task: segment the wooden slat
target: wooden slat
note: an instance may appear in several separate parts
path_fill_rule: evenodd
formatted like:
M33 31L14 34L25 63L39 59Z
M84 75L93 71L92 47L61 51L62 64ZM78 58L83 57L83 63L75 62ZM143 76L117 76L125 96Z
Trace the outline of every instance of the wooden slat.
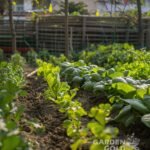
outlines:
M84 16L69 16L69 39L72 39L71 44L72 42L73 49L77 49L79 50L87 46L87 43L94 43L96 44L106 42L110 43L115 41L120 42L128 42L133 44L138 45L138 36L137 25L129 26L130 23L129 20L119 17L104 17ZM59 52L64 52L65 46L64 48L65 38L65 26L64 22L65 18L64 16L50 16L46 17L40 16L38 24L38 31L37 29L37 25L34 20L20 21L15 21L15 25L17 37L17 45L23 47L30 46L36 49L40 49L44 48L50 51ZM11 46L11 36L9 26L9 21L0 20L0 45L6 45ZM150 18L143 18L144 36L144 41L148 46L149 38L149 30L150 32L149 26Z

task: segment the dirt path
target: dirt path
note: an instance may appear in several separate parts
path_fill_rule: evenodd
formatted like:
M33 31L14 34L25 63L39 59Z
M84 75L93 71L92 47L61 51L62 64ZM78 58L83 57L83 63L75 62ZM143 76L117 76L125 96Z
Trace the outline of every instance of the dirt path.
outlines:
M43 96L44 91L46 87L46 85L43 81L35 75L30 78L27 79L27 84L25 88L26 92L27 92L27 96L24 97L20 97L18 101L18 106L23 105L25 110L20 123L22 128L22 133L25 137L27 140L33 142L30 144L34 145L34 149L37 150L69 150L70 141L66 135L65 129L63 129L62 124L65 118L66 117L62 114L58 112L58 109L56 105L50 101L46 101ZM37 125L40 125L44 127L39 131L36 131L31 125L30 122L38 122ZM34 69L29 68L27 69L26 70L26 74L32 71Z

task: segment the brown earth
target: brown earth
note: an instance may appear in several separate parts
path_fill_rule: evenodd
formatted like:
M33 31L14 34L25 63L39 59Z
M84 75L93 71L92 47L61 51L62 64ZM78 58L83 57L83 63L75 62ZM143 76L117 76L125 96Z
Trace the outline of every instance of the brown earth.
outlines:
M27 79L27 83L25 87L25 92L26 90L27 94L25 97L20 97L18 100L18 105L21 106L21 104L24 108L24 112L22 118L20 122L20 126L22 127L22 135L28 140L26 141L31 141L31 145L35 148L32 149L39 150L69 150L70 145L70 141L66 134L65 130L62 125L64 120L65 120L65 115L59 112L57 107L54 103L50 101L46 101L44 97L43 98L44 89L45 91L47 85L43 82L44 81L35 75ZM43 126L39 130L31 125L31 122L33 122L37 125ZM25 70L25 74L27 74L33 71L33 69L31 68L26 68Z

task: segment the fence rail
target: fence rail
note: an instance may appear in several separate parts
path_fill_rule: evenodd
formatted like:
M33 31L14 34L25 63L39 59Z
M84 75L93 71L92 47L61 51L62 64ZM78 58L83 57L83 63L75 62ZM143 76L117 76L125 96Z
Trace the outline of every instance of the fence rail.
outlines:
M69 16L69 43L70 49L76 50L80 50L86 47L92 43L96 44L100 44L100 43L104 44L116 42L120 42L122 43L127 42L135 45L136 47L139 43L138 39L138 35L137 24L133 25L131 20L119 17L101 17L79 16ZM36 20L16 20L15 25L17 37L17 49L27 50L32 48L37 50L44 49L48 49L48 50L56 53L65 51L65 20L64 16L49 16L47 17L41 17ZM0 48L7 49L11 49L11 36L9 28L9 20L0 20ZM150 18L143 18L143 38L142 43L143 41L143 46L150 47Z

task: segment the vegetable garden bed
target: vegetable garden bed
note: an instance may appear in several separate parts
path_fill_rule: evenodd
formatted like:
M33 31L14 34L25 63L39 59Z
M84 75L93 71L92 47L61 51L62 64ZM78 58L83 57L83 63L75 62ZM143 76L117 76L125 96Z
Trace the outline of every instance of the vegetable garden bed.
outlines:
M150 90L150 52L143 50L136 50L131 46L127 44L122 45L118 45L102 46L92 49L82 52L74 57L75 61L69 61L63 56L57 57L51 56L49 59L47 53L40 54L45 61L38 59L36 60L37 68L34 72L30 66L24 68L26 79L25 85L22 87L22 81L24 81L22 74L17 74L10 69L14 83L19 83L18 86L28 94L15 97L12 99L16 98L15 104L20 108L24 107L24 113L18 115L22 117L15 121L22 134L17 134L24 138L28 146L34 149L61 150L66 150L70 149L75 150L81 149L86 150L102 150L114 148L120 150L136 150L140 149L145 150L149 150L150 144ZM17 55L12 57L12 63L20 64L22 59ZM3 120L11 121L8 119L13 117L10 109L9 111L10 117L7 117L2 114ZM0 137L3 140L1 145L5 144L5 139L0 133ZM2 111L6 111L5 107L2 107ZM3 78L7 81L9 79Z

